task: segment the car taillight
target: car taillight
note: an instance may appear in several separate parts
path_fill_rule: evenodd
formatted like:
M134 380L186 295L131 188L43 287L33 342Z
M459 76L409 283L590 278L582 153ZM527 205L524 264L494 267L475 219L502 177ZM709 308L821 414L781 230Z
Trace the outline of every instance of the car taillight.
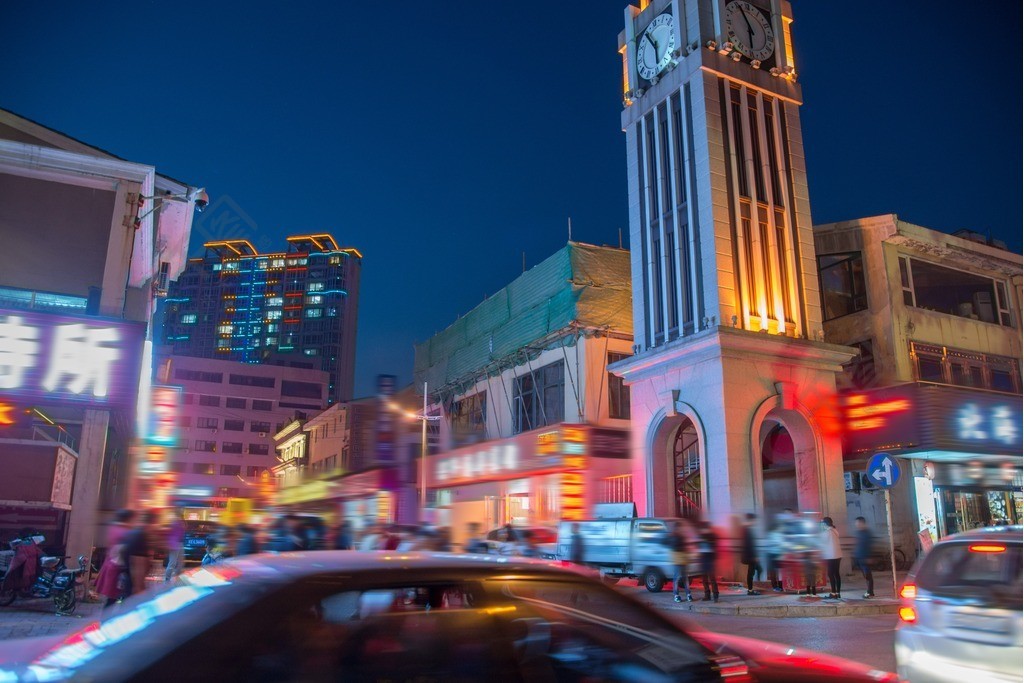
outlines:
M982 544L969 545L969 552L990 553L1001 553L1006 551L1006 545Z
M917 590L916 585L912 583L909 583L904 585L901 589L899 594L901 598L908 599L912 599L916 598L917 594Z
M743 683L754 680L750 677L749 668L745 660L740 657L730 653L720 652L710 657L711 660L718 670L720 677L724 680L728 680L734 683Z
M898 612L899 618L903 621L908 623L912 623L917 620L917 616L916 612L913 607L901 607Z

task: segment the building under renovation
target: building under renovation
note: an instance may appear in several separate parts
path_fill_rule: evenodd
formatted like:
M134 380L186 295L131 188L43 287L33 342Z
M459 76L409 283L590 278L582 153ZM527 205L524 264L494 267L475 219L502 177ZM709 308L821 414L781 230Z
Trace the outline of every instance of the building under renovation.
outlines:
M479 522L486 530L508 522L519 524L551 524L561 519L583 518L594 503L632 501L629 431L630 404L628 388L608 370L608 365L632 354L632 320L629 251L572 242L519 277L438 334L415 347L415 387L427 386L431 413L439 416L439 454L429 456L424 479L436 522L452 527L454 540L462 539L468 522Z

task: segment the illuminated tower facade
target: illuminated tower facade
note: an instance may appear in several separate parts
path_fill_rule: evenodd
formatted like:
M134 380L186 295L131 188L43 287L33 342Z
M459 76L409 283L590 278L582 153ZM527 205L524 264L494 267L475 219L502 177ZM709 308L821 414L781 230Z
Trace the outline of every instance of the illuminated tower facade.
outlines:
M719 522L735 512L774 513L787 507L846 517L841 448L832 420L836 371L853 356L850 349L824 343L799 112L801 95L790 37L791 6L783 0L657 0L627 7L619 47L623 61L623 129L626 133L635 355L613 367L632 388L634 487L639 508L650 515L704 516Z
M359 287L362 255L356 249L339 247L330 234L289 236L287 250L260 254L248 240L208 241L204 257L190 259L181 277L169 286L164 319L164 340L173 354L254 363L267 363L327 371L329 375L328 404L352 399Z

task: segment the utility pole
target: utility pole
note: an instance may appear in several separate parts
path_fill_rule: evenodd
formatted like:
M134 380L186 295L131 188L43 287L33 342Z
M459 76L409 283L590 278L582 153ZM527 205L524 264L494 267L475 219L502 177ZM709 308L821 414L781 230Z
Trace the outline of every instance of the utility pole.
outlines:
M427 414L428 406L428 386L426 381L424 381L423 388L423 407L422 412L417 418L421 420L421 451L419 473L419 490L420 518L421 522L426 522L427 496L427 488L426 483L428 452L429 454L428 442L427 425L428 421L439 421L441 416L430 416Z
M421 450L420 473L420 515L421 521L425 522L426 500L426 465L428 453L427 424L427 382L424 380L423 391L423 410L421 420Z

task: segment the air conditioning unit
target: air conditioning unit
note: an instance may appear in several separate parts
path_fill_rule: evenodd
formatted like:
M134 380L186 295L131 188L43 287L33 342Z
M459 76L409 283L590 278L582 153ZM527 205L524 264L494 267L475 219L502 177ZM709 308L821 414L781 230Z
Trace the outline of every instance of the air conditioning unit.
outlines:
M857 472L844 472L844 483L845 491L851 491L856 492L860 490L861 486L861 473Z
M154 295L162 297L167 295L169 284L169 262L161 261L158 273L154 279L153 286Z

